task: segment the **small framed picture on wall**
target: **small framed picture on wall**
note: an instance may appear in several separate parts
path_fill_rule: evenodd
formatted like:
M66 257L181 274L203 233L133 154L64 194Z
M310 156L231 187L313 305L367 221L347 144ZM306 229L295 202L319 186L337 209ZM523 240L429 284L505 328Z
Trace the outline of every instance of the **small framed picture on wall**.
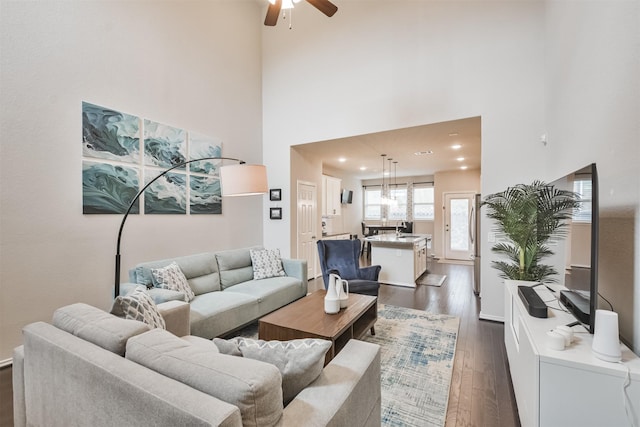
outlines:
M270 189L269 196L271 201L281 201L281 189Z
M270 208L270 219L274 220L278 220L282 219L282 208L278 207L274 207L276 208Z

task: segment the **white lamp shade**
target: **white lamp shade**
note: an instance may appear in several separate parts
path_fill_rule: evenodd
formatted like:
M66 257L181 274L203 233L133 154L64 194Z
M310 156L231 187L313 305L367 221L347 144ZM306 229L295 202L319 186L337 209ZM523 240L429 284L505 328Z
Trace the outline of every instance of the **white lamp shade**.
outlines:
M236 196L264 194L268 191L266 172L266 167L262 165L235 164L220 167L220 175L222 191L222 196Z

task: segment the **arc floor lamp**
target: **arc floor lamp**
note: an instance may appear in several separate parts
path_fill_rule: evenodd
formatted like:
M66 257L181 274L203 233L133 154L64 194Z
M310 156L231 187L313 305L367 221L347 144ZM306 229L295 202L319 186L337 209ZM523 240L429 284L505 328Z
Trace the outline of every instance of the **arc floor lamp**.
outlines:
M243 196L265 194L268 190L265 165L249 165L245 162L238 159L226 157L205 157L187 161L168 168L151 180L135 195L127 209L122 219L118 233L115 260L115 279L114 298L120 294L121 252L120 252L122 232L127 218L134 205L144 191L154 182L171 171L175 169L197 161L212 160L226 160L239 162L238 164L228 165L220 167L220 178L223 197L236 196Z

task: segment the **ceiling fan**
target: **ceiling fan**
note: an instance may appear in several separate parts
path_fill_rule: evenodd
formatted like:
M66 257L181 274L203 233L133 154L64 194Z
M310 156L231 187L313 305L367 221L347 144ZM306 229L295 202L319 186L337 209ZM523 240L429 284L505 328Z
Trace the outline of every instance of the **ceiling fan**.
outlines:
M269 26L276 26L281 9L289 9L293 8L293 4L298 2L301 0L269 0L268 10L265 18L264 25ZM328 0L305 0L327 16L330 17L334 15L338 9L335 5Z

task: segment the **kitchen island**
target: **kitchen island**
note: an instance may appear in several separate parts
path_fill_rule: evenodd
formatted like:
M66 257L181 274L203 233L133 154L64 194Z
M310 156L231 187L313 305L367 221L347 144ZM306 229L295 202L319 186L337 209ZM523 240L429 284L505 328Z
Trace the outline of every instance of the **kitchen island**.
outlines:
M425 234L400 234L390 233L371 236L363 239L371 244L371 265L378 265L382 267L379 277L380 283L410 287L416 287L415 280L427 270L427 247L430 247L431 235Z

